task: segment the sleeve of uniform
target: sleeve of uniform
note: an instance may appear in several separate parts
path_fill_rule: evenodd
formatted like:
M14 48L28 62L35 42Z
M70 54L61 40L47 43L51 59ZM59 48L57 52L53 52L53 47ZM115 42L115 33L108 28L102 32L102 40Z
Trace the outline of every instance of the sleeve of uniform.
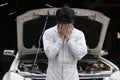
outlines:
M85 38L83 32L82 32L79 34L80 33L76 34L80 36L77 37L77 39L72 38L68 41L68 45L71 51L72 51L72 55L77 59L79 60L84 57L87 53L87 48Z
M47 32L46 30L43 36L43 41L44 49L45 53L48 58L48 59L52 59L56 57L59 52L60 48L62 45L62 41L59 37L55 43L53 40L53 35L51 33L53 32L51 32L47 30Z

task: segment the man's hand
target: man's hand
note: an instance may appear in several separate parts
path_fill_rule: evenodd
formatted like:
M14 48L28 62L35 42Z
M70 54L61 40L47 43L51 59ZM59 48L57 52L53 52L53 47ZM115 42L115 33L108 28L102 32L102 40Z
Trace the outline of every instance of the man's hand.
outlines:
M67 24L66 27L66 38L68 42L70 40L72 36L71 37L73 29L73 24L71 23L69 24Z
M64 24L60 23L59 25L58 23L58 32L60 36L60 38L63 40L66 38L68 42L71 38L71 36L73 29L73 23L68 24Z
M58 24L58 32L60 37L64 42L65 34L66 34L65 31L65 24Z

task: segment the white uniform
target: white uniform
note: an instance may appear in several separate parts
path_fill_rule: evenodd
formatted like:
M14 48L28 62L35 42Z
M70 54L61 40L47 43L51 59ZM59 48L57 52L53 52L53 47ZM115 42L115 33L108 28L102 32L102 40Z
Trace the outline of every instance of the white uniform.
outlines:
M51 28L46 30L43 36L43 41L45 53L48 58L48 64L46 80L79 80L77 68L76 63L77 65L77 60L79 60L84 57L87 53L87 48L85 38L83 32L81 32L81 31L74 28L72 34L72 38L67 42L65 38L64 43L59 37L59 35L57 30L57 26L55 26Z

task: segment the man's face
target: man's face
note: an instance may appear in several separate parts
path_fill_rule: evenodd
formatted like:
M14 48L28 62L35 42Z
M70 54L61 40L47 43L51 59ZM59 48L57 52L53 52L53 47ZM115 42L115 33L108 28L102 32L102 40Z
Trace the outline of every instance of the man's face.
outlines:
M63 24L65 23L58 23L58 28L57 26L58 32L59 34L61 39L64 40L65 37L68 41L71 37L71 36L73 29L73 23Z

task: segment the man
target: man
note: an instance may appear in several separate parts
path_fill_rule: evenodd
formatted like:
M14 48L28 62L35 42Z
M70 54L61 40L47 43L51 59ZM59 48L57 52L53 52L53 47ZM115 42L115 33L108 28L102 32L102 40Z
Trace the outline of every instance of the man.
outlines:
M66 6L65 6L60 9L57 10L56 15L57 25L51 28L46 30L43 36L43 42L45 53L48 58L48 66L47 71L46 80L79 80L77 68L76 63L77 65L77 60L79 60L84 57L87 53L87 48L85 38L83 32L75 28L74 27L73 22L74 24L74 19L75 15L74 11L70 8Z

